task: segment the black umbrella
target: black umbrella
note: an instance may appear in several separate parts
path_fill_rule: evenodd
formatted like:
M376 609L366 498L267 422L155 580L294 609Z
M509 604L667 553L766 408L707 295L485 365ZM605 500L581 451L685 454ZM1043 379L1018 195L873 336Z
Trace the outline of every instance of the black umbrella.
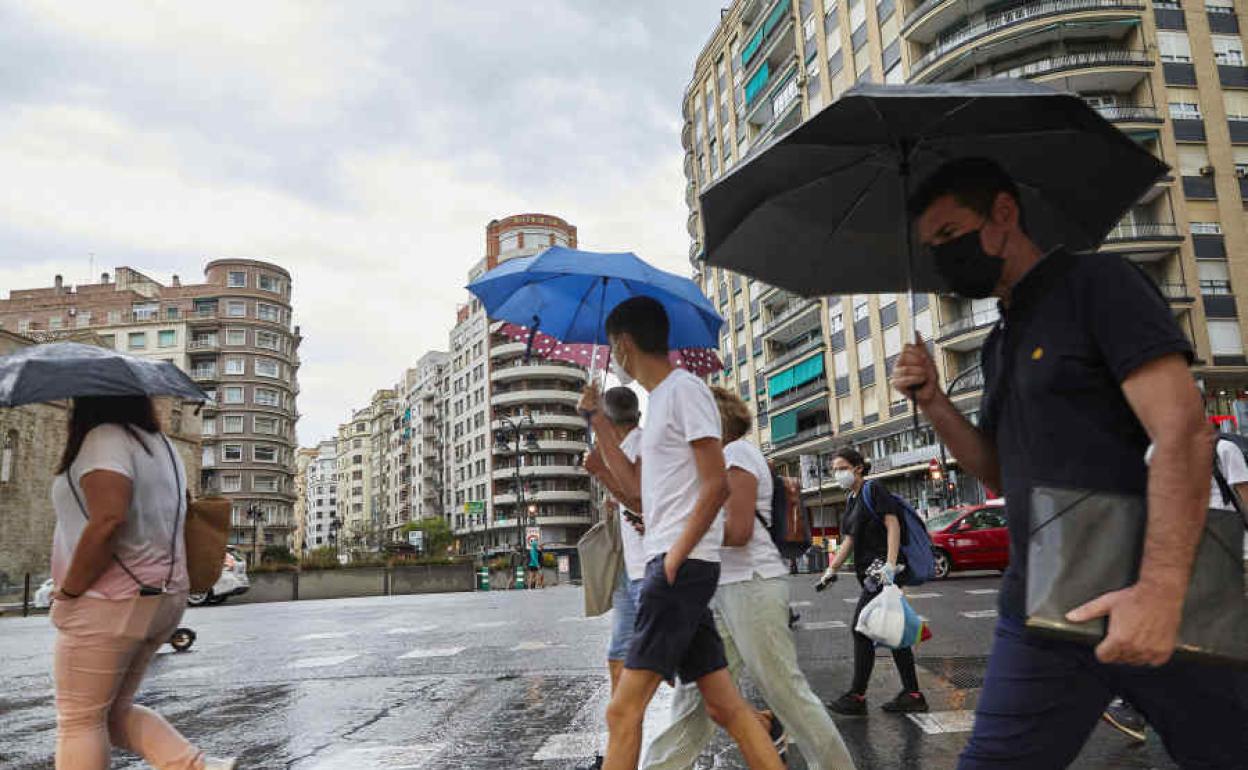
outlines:
M134 357L96 346L70 342L61 342L30 346L0 358L0 408L86 396L173 396L189 401L205 402L209 396L183 372L171 363Z
M996 79L937 85L893 86L868 85L856 88L717 183L702 195L706 261L806 296L905 291L939 292L946 288L928 259L915 259L905 201L916 185L949 159L983 157L996 161L1019 185L1027 230L1042 248L1062 245L1073 251L1095 249L1128 209L1165 174L1167 167L1100 116L1079 97L1022 80Z

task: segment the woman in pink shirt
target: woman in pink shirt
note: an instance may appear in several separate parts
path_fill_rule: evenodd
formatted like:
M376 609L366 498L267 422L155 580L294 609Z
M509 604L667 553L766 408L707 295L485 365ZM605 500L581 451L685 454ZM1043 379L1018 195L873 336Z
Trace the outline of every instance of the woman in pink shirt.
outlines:
M69 420L67 445L51 493L57 517L51 571L58 588L50 619L58 630L54 661L58 729L56 770L108 770L113 744L138 754L160 770L232 770L235 761L208 759L158 714L132 701L154 652L169 638L185 611L188 588L183 529L186 503L186 472L170 441L161 432L150 399L141 397L83 397L75 400Z

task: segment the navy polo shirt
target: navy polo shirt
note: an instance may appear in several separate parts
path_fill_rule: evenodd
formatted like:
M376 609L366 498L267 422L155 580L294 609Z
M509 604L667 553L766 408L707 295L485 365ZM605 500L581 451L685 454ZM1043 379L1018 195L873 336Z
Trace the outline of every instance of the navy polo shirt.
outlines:
M1002 319L988 337L982 352L985 387L980 429L997 447L1010 531L1011 560L1002 585L1000 608L1003 615L1025 617L1025 584L1031 490L1035 485L1077 488L1145 495L1148 471L1143 458L1150 440L1122 392L1121 383L1144 363L1178 352L1191 361L1192 349L1164 298L1148 277L1122 257L1110 255L1074 255L1058 250L1041 261L1013 288L1009 308L1001 306Z

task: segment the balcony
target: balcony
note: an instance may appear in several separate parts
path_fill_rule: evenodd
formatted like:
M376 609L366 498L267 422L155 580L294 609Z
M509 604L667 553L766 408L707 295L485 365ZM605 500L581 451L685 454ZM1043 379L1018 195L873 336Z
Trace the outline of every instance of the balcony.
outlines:
M583 466L576 465L523 465L520 470L521 479L536 477L585 477L587 473ZM492 473L492 478L497 481L513 480L516 474L514 466L495 467ZM584 448L582 444L582 452Z
M539 440L538 444L540 452L560 452L579 455L587 450L588 446L585 441L563 440ZM514 454L514 446L510 445L506 448L495 446L493 451L495 455L508 456Z
M214 367L198 367L191 370L191 378L196 381L213 381L218 379L218 370Z
M974 350L982 346L983 341L1000 318L999 311L994 308L973 313L953 319L941 325L939 330L940 334L937 343L948 349L963 352Z
M545 389L526 390L525 389L504 393L494 393L491 398L491 405L497 407L510 406L534 403L558 403L573 406L578 404L580 397L580 391L549 390Z
M762 330L762 335L767 336L774 333L807 314L816 314L816 323L820 305L817 301L795 297L787 307L765 324Z
M1122 222L1107 235L1099 251L1125 254L1137 262L1151 262L1160 260L1175 252L1184 239L1177 225L1173 223L1149 222Z
M769 361L764 367L764 371L775 371L790 363L797 361L815 351L821 351L824 347L822 336L818 336L785 352Z
M912 65L912 79L916 81L930 80L941 60L952 59L954 54L973 45L979 50L1030 29L1034 22L1046 21L1058 16L1075 15L1078 22L1111 21L1121 17L1134 17L1143 12L1144 6L1135 0L1043 0L1018 6L986 16L977 22L969 24L937 39L929 50ZM1034 40L1029 37L1027 43L1034 44ZM963 11L959 11L959 18L964 18ZM952 4L960 0L948 0Z
M758 42L745 68L743 79L747 84L752 82L766 66L769 72L779 71L787 60L796 54L796 41L793 33L795 24L793 14L787 1L777 4L764 23L749 41L742 53L743 61L751 43ZM747 92L745 96L747 104L753 101L751 94ZM763 74L762 79L766 80L767 76Z
M585 370L573 364L558 362L536 362L528 364L517 364L495 367L491 373L491 382L512 381L529 377L535 377L569 379L579 382L584 382L586 375Z
M1095 107L1096 111L1109 122L1117 124L1144 124L1159 125L1165 122L1155 107L1141 105L1115 104L1113 105L1100 105Z
M696 209L691 211L687 220L687 232L690 237L696 239L698 238L698 229L699 215Z
M193 338L188 342L187 347L188 351L214 351L220 348L218 337L213 336L211 337Z
M1195 300L1185 283L1179 282L1158 282L1159 289L1171 304L1180 305L1189 305L1194 304Z
M800 103L800 91L796 84L798 69L795 58L792 64L779 76L770 78L759 90L758 94L747 106L747 121L761 130L760 135L771 130L780 119L786 117L795 102ZM755 140L754 147L758 147L759 141Z
M591 493L587 490L549 490L527 493L523 496L526 503L591 502ZM516 495L510 492L493 495L493 502L495 506L502 506L515 505L517 501Z
M1146 78L1154 65L1154 60L1147 52L1114 47L1071 53L1052 53L1024 64L1006 69L994 69L994 77L1025 78L1060 86L1072 92L1102 93L1106 92L1123 93L1131 90Z
M828 382L824 377L810 382L796 388L773 397L769 405L769 410L780 410L816 396L828 393Z
M833 426L829 423L823 423L814 427L803 430L781 440L772 442L771 448L773 452L797 446L833 434Z
M508 342L500 344L492 345L490 349L490 355L492 359L502 358L524 354L527 348L526 342Z

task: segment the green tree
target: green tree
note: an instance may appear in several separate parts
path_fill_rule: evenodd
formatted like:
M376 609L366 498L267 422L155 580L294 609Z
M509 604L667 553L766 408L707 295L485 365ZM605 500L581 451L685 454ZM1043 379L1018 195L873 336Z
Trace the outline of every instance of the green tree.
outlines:
M403 526L402 532L405 538L409 532L419 530L424 532L424 554L429 555L443 555L454 538L453 534L448 524L442 517L428 517L417 521L409 522Z
M261 559L262 562L270 562L284 564L293 564L297 561L295 555L286 546L271 545L264 548Z

